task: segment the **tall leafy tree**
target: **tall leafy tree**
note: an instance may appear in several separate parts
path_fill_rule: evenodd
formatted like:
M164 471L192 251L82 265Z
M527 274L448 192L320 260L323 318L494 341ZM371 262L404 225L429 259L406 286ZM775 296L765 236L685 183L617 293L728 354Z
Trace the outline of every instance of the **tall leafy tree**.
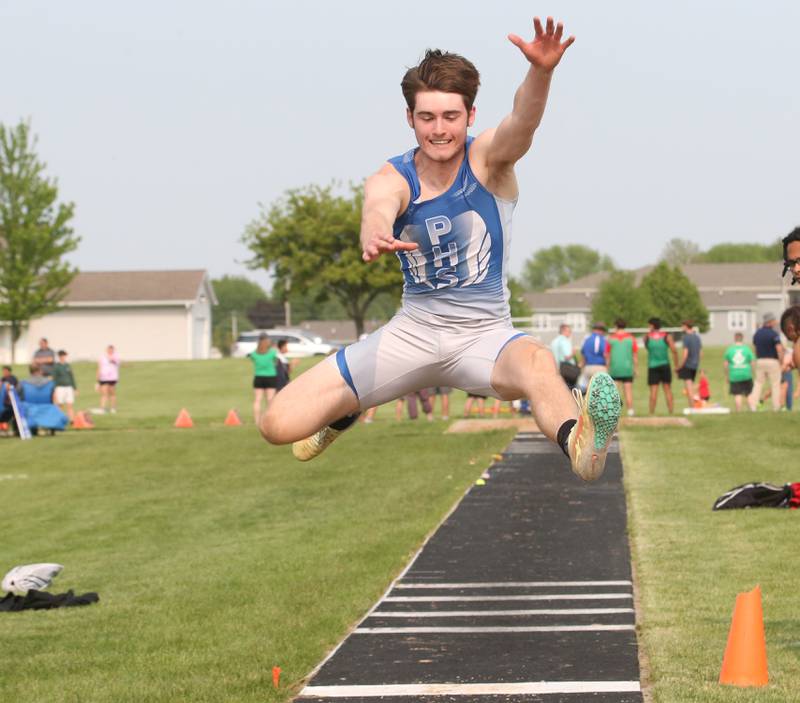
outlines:
M701 254L699 246L690 240L678 238L673 238L668 241L661 253L660 260L671 266L682 266L696 261Z
M525 289L521 282L514 276L508 276L508 284L510 296L509 302L511 317L529 317L533 315L533 311L524 297Z
M13 361L15 344L29 320L52 312L58 308L78 270L64 260L65 255L77 248L79 240L69 225L74 213L74 203L57 203L58 193L56 180L45 177L45 164L37 158L36 142L27 123L22 122L14 127L0 126L0 318L10 324L12 341L11 348Z
M660 318L665 326L679 326L684 319L692 319L702 333L708 330L709 318L708 310L703 303L696 287L686 275L677 267L672 267L662 262L656 266L642 279L640 287L646 291L652 304L653 315Z
M243 276L226 275L212 281L218 303L214 310L214 318L212 334L215 346L221 350L224 355L229 354L233 340L233 331L234 325L238 331L244 331L252 328L252 324L247 315L247 311L253 308L257 303L267 300L267 294L257 283Z
M596 272L614 270L614 263L610 258L586 246L574 244L562 246L558 245L536 251L531 258L526 261L522 275L525 283L531 290L538 291L558 286Z
M783 253L781 239L768 244L756 243L721 243L713 246L698 256L697 261L703 263L774 263L781 260Z
M654 308L647 288L637 287L634 273L629 271L615 271L610 274L600 285L592 303L592 319L602 321L611 326L618 317L624 319L629 327L645 327L648 319L654 315Z
M348 195L335 195L330 187L311 186L288 191L282 199L262 211L259 217L248 225L243 240L254 255L248 264L254 268L264 267L274 275L278 286L290 282L291 291L301 291L318 303L332 298L338 301L355 324L358 336L364 331L364 321L371 304L382 294L388 294L397 299L401 290L402 276L395 256L382 256L370 264L363 263L359 238L363 191L362 187L353 187Z

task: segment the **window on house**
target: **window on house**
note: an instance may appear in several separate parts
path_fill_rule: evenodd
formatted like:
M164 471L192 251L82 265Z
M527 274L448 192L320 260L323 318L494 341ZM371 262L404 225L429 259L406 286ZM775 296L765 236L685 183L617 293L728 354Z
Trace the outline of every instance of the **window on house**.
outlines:
M551 317L549 314L537 313L533 315L532 322L532 328L535 330L540 331L551 330Z
M565 316L565 323L571 326L574 332L584 332L586 329L586 315L583 313L570 313Z
M728 312L728 329L732 331L746 331L747 327L747 321L748 315L747 311L739 310L733 310Z

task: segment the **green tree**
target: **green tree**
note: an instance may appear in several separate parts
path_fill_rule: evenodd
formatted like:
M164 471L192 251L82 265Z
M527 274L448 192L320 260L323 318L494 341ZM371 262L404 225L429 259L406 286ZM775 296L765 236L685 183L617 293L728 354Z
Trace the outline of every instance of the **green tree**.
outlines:
M8 321L11 331L11 349L13 362L15 344L29 320L52 312L58 308L78 270L64 260L65 255L76 249L80 240L68 225L73 216L74 203L56 203L58 195L57 182L44 176L45 164L38 159L35 149L36 142L27 123L21 122L11 129L0 123L0 319Z
M783 252L781 240L777 240L770 244L752 243L721 243L713 246L699 256L696 261L703 263L773 263L782 260Z
M653 315L660 318L664 326L679 326L684 319L692 319L702 333L708 330L709 315L696 287L686 275L677 267L672 267L662 261L642 279L640 286L647 294L651 302Z
M395 256L384 256L369 264L363 263L359 238L364 188L352 187L349 196L335 195L330 187L311 186L288 191L281 200L262 210L260 216L248 225L243 240L254 255L248 264L254 268L265 268L273 274L279 287L290 281L292 291L301 291L308 298L319 304L330 299L338 301L355 324L358 336L363 332L365 319L371 304L383 293L399 297L403 279Z
M602 271L614 271L614 264L610 257L600 254L593 249L582 245L556 245L545 249L538 250L525 263L523 274L524 281L531 290L538 291L564 284L590 274Z
M510 298L509 300L511 317L531 317L533 314L533 310L524 297L525 289L521 282L515 276L508 276L508 283Z
M682 266L687 264L696 262L701 254L699 246L693 242L689 240L678 238L674 238L669 240L663 249L659 260L664 262L672 266Z
M226 275L212 281L218 303L214 310L214 319L212 333L214 345L226 356L230 354L231 345L234 341L233 336L234 325L239 332L251 329L252 325L247 316L246 312L261 301L267 300L267 294L258 284L243 276Z
M609 325L613 324L616 319L623 318L626 322L628 327L645 327L649 318L654 315L654 308L647 289L636 286L635 273L628 271L615 271L610 274L600 285L592 303L592 319L602 321Z

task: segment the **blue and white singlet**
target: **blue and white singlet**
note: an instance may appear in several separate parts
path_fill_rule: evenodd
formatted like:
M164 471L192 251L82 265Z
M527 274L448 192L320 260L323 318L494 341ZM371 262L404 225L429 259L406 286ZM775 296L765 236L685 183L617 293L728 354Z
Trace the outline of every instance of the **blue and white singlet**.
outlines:
M506 281L506 268L511 236L511 219L516 202L499 198L488 191L476 178L469 165L468 154L473 138L468 136L463 160L453 184L447 191L428 201L417 202L420 196L420 185L414 162L416 148L388 160L410 185L411 198L407 210L394 222L394 236L400 240L419 244L417 250L397 253L404 277L403 308L412 317L437 323L461 325L483 321L510 321L509 293Z

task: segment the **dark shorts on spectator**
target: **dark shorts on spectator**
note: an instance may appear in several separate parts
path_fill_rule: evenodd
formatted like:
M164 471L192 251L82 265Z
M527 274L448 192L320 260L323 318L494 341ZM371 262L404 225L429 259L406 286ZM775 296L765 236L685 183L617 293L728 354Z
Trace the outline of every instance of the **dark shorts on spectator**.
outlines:
M672 378L671 368L668 364L660 366L648 368L648 385L651 386L662 384L671 384Z
M278 385L277 380L277 375L275 376L255 376L253 380L253 389L276 389Z
M744 381L730 382L730 394L735 396L738 395L750 395L753 389L753 380L748 380Z

